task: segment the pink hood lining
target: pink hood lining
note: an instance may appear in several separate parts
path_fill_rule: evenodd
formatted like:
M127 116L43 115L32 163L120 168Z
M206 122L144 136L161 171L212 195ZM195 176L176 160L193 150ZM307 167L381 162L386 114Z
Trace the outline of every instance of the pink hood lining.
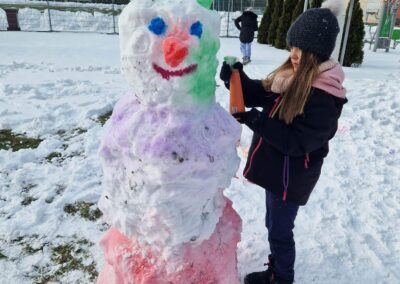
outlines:
M340 64L336 63L333 67L327 70L320 73L312 85L313 87L321 89L332 95L342 99L346 98L346 90L342 84L344 80L344 72Z
M312 85L313 87L321 89L334 96L344 99L346 96L346 89L342 85L344 78L344 73L342 67L335 60L331 59L320 64L318 68L320 73L314 81ZM293 78L294 74L293 69L287 69L277 74L274 79L271 86L271 91L277 93L281 93L285 91Z

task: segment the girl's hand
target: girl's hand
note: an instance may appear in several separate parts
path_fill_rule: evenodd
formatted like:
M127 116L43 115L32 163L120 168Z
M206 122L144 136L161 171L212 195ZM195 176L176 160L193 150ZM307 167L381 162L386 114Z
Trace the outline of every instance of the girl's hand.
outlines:
M229 82L232 74L232 68L238 70L239 72L243 71L243 64L239 62L236 62L232 67L224 61L220 72L220 79L223 81L227 83Z
M232 71L230 65L229 65L224 61L222 66L221 68L220 75L220 79L225 82L229 82L232 74Z
M259 117L261 114L257 109L253 108L250 111L234 113L232 115L239 123L249 125L253 124Z

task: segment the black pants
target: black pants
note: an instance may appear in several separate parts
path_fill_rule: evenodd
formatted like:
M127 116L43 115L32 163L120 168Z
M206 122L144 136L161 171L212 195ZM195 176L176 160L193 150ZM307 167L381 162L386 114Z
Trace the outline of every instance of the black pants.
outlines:
M266 206L267 210L266 215L266 226L268 230L268 239L273 262L273 269L276 275L280 278L294 282L295 245L293 233L294 223L299 207L299 206L290 201L283 201L282 198L266 190Z

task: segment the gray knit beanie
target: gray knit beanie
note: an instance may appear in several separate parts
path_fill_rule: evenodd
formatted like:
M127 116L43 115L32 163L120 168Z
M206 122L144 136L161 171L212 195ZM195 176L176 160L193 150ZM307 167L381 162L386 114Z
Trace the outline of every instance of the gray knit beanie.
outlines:
M288 46L301 48L301 50L315 54L320 60L325 61L329 59L335 47L336 39L340 29L337 19L337 15L341 12L342 1L336 0L329 0L324 2L320 8L315 8L307 10L298 17L288 30L287 37L287 42Z

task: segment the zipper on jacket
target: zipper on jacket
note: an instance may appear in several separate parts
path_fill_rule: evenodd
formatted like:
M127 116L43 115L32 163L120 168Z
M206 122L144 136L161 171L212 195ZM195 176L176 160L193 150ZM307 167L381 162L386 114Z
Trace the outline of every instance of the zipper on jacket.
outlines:
M256 147L251 155L251 156L248 168L246 169L248 170L245 170L244 175L246 178L246 176L250 170L252 165L253 159L255 154L258 150L261 145L262 141L262 139L261 137Z
M269 118L273 118L272 117L275 111L278 106L279 103L281 99L281 96L280 96L276 98L275 101L275 102L268 116Z
M307 153L306 152L304 159L304 168L307 169L308 169L310 160L309 158L309 154Z

